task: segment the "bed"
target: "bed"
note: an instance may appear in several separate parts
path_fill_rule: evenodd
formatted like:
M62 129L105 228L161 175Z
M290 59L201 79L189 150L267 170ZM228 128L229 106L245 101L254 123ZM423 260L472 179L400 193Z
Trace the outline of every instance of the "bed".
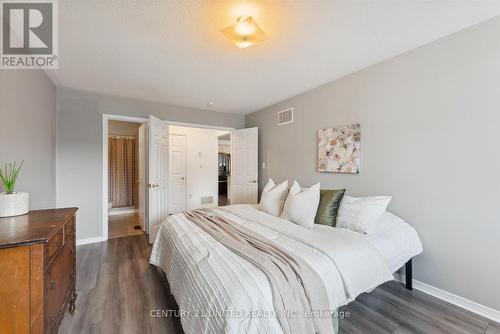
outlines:
M405 284L407 289L412 290L412 259L423 251L422 245L419 237L415 229L398 216L390 212L385 212L382 218L378 223L375 233L362 236L373 245L384 259L392 273L394 273L404 267L405 279ZM321 230L330 227L319 225L315 225L315 229Z
M268 279L257 267L223 245L181 213L171 216L160 226L150 259L150 263L160 268L166 275L173 296L178 304L182 327L187 334L196 333L293 333L284 327L281 319L273 310L273 291ZM329 307L328 312L317 317L328 317L333 329L315 330L320 333L338 333L338 317L337 308L353 300L361 293L370 291L379 285L393 278L392 274L422 250L419 238L414 229L393 214L386 213L374 234L366 236L344 229L318 225L309 230L261 211L251 205L235 205L213 209L212 213L229 219L278 245L292 257L306 262L323 282Z

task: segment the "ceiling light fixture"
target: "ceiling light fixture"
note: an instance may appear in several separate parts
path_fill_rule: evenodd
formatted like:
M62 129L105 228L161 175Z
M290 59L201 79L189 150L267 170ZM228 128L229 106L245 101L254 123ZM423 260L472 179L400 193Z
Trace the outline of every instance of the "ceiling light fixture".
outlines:
M237 18L237 23L231 26L225 28L220 31L239 48L246 48L266 39L267 37L266 35L251 16L241 16Z

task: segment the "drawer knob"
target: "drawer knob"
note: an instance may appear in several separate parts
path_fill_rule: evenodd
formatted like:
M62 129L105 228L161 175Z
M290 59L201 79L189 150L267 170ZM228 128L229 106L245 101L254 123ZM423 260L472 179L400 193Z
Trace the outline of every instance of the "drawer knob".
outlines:
M56 318L54 314L51 314L49 317L52 322L54 322Z
M56 283L55 279L52 279L50 283L52 289L55 289L56 287Z

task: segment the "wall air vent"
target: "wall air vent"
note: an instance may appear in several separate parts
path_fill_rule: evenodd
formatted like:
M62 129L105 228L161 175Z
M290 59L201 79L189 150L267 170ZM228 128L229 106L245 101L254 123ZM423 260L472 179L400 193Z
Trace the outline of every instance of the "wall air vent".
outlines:
M205 197L201 197L201 204L212 204L213 202L213 196L203 196Z
M294 119L293 118L293 113L294 109L293 108L289 108L278 112L277 115L277 125L280 126L288 124L293 123Z

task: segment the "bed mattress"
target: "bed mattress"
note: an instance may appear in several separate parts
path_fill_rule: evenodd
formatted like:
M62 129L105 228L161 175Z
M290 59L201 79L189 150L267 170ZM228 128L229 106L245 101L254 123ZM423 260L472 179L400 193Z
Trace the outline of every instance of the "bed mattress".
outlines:
M394 214L386 211L377 224L377 228L374 234L363 235L379 252L386 262L391 271L395 272L399 269L409 260L422 252L422 245L419 237L415 229L399 217ZM331 227L320 225L316 225L312 228L320 230Z
M400 269L409 260L423 251L421 241L415 229L401 218L390 212L386 211L378 222L375 233L363 235L379 252L386 262L388 266L393 273ZM332 229L329 226L314 224L313 230ZM258 212L258 205L251 206Z
M257 267L228 249L191 221L183 214L177 214L169 217L161 226L152 250L150 262L162 268L166 275L170 285L170 290L184 314L181 314L181 323L186 333L260 333L264 332L275 333L283 332L277 318L272 312L264 317L247 315L248 310L273 310L273 297L269 280ZM371 243L355 232L331 228L320 232L307 229L263 212L250 205L237 205L215 210L216 214L232 220L233 224L239 224L279 245L287 253L308 263L324 283L331 311L335 311L340 306L348 303L362 293L371 290L384 282L392 279L392 275L383 257ZM242 314L227 314L228 311L242 311ZM332 318L336 327L338 318ZM367 270L373 275L363 275Z

